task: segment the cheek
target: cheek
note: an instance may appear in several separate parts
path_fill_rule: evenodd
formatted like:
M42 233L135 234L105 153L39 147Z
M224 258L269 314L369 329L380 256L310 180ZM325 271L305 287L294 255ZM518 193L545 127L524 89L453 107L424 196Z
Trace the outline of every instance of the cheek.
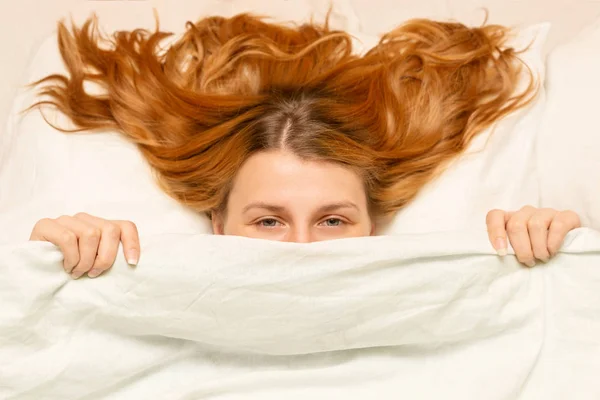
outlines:
M360 216L356 219L357 223L349 227L348 232L348 237L354 237L373 236L375 233L375 224L373 220L368 212L363 210Z
M223 224L223 234L228 235L240 235L243 229L244 225L239 222L235 217L236 216L228 216L224 219Z
M242 218L235 215L230 215L224 220L223 229L223 234L228 235L242 236L246 237L255 238L263 238L268 239L281 233L281 229L273 230L270 231L266 229L260 230L256 226L247 224Z
M365 222L355 226L351 231L352 237L372 236L374 232L373 226L371 222L369 221L365 221Z
M371 236L375 235L375 224L370 217L360 226L360 234L356 236Z

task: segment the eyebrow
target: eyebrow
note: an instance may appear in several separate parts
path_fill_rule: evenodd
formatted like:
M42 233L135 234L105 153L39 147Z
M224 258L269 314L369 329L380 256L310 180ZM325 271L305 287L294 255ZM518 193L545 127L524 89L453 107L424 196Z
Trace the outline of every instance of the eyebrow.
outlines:
M262 209L277 213L282 213L285 209L285 207L277 205L264 202L254 202L249 204L244 207L242 212L245 213L250 210L255 208ZM355 203L347 201L349 202L339 202L327 204L319 208L317 211L321 213L325 213L335 211L340 209L349 208L359 210L358 206Z

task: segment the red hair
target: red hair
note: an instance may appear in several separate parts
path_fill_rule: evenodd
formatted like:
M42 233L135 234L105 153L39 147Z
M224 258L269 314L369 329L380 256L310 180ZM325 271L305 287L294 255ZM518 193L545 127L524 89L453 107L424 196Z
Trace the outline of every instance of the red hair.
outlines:
M160 44L170 33L142 30L117 32L110 38L99 35L96 18L89 19L80 29L59 24L58 37L60 50L69 74L49 76L36 83L45 97L32 107L53 104L82 130L114 129L136 144L156 173L165 192L201 213L224 208L229 187L240 165L253 153L271 149L286 149L305 159L334 162L350 167L363 176L370 205L379 215L394 212L409 202L446 162L463 152L473 138L496 121L531 101L537 90L529 69L529 83L523 92L516 92L523 68L515 49L506 46L508 29L495 25L470 28L460 24L417 19L406 22L384 36L374 48L362 55L353 54L350 35L315 24L288 26L265 22L263 18L243 13L232 18L210 17L188 24L185 34L164 51ZM83 89L86 82L94 82L102 88L102 94L90 94Z

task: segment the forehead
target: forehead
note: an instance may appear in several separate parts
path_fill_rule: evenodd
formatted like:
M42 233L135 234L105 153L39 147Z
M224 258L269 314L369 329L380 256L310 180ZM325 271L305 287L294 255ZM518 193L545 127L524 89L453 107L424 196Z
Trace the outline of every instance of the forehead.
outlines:
M303 160L292 154L284 151L270 151L256 153L245 162L237 173L233 183L230 200L237 202L268 201L274 202L307 201L313 202L326 201L343 201L351 199L356 202L366 203L366 197L361 177L351 169L329 162Z

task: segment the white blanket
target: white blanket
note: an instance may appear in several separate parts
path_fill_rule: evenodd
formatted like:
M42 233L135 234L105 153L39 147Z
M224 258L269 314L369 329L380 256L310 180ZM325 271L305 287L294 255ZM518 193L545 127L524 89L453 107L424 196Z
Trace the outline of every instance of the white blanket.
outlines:
M122 257L105 277L73 281L61 270L62 254L50 243L25 243L0 247L0 399L8 399L382 399L599 399L600 391L600 232L581 228L569 234L560 254L547 264L530 269L519 266L514 256L497 257L484 234L463 232L349 239L309 244L294 244L207 235L162 235L143 238L143 256L137 268L128 267Z

